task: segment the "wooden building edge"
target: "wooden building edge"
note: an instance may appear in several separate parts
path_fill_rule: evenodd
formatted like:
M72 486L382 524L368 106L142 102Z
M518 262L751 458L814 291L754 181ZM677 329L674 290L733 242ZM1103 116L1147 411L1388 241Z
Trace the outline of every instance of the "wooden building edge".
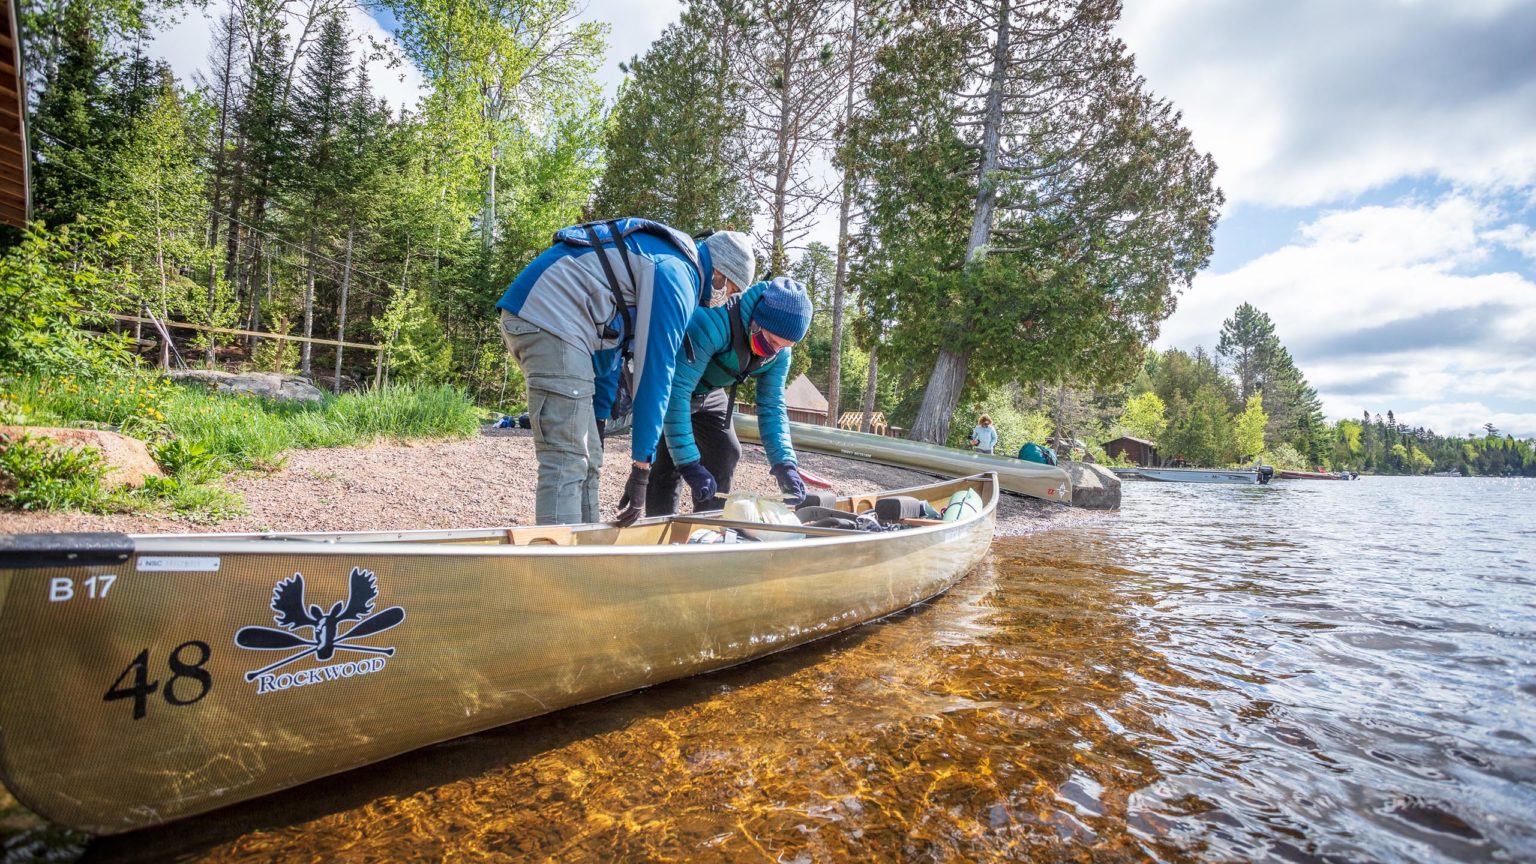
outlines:
M31 216L30 175L30 154L26 124L26 89L18 11L15 0L4 0L0 12L0 223L23 230Z

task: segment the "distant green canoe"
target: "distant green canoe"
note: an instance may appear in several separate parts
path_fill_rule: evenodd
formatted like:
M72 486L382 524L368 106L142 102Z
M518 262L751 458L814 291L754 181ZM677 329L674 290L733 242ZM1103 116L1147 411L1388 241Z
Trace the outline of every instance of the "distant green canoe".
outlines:
M1065 504L1072 503L1072 485L1069 475L1059 467L1034 463L1006 456L988 455L941 446L823 426L790 422L789 427L794 447L801 450L845 457L953 477L960 477L989 472L997 474L1003 491ZM734 418L736 434L744 441L761 442L756 417L737 413Z

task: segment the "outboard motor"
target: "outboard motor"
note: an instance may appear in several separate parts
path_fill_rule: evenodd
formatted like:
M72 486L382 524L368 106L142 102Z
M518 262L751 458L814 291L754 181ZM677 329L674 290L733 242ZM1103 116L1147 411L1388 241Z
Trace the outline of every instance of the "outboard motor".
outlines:
M1274 475L1274 470L1273 466L1265 465L1257 466L1258 478L1259 485L1266 485L1270 482Z

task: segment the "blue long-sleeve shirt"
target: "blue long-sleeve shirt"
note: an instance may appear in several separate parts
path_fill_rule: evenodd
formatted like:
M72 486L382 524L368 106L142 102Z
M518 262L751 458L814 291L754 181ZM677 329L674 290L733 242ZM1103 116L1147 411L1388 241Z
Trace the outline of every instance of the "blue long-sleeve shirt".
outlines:
M593 355L594 376L593 404L597 417L608 418L614 405L619 377L624 317L616 305L599 253L607 258L633 322L634 418L630 451L634 460L651 462L660 439L677 356L691 315L706 292L711 266L706 248L680 232L657 225L654 230L638 231L623 237L634 277L610 239L606 224L597 227L602 249L587 245L584 232L565 229L557 235L559 241L535 259L513 281L496 306ZM529 387L543 386L536 373L529 375ZM606 337L601 333L606 325L619 336ZM619 220L625 225L639 220Z
M742 294L737 303L724 307L696 309L688 326L687 337L693 349L693 360L688 360L686 354L679 357L666 412L665 435L674 463L680 466L694 463L701 459L692 430L691 396L733 384L741 370L735 348L731 342L730 314L740 314L743 326L747 326L767 283L758 283ZM784 399L785 384L792 359L792 349L784 348L750 374L756 381L759 431L771 464L798 464L788 431L787 406Z

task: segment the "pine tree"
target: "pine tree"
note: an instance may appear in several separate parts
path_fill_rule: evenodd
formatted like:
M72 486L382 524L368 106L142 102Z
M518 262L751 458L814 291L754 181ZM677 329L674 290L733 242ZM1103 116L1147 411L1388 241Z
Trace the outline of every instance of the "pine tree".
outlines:
M1227 362L1232 373L1238 379L1238 397L1245 401L1258 390L1258 384L1267 368L1273 363L1280 345L1273 323L1268 315L1246 302L1239 306L1232 316L1224 322L1216 350L1217 355Z
M743 230L751 228L751 195L747 179L749 165L742 128L745 116L744 90L732 62L743 40L747 17L737 0L692 0L677 23L670 25L644 55L625 65L629 76L622 87L604 143L606 165L592 206L596 218L632 215L655 219L688 232L727 228Z

